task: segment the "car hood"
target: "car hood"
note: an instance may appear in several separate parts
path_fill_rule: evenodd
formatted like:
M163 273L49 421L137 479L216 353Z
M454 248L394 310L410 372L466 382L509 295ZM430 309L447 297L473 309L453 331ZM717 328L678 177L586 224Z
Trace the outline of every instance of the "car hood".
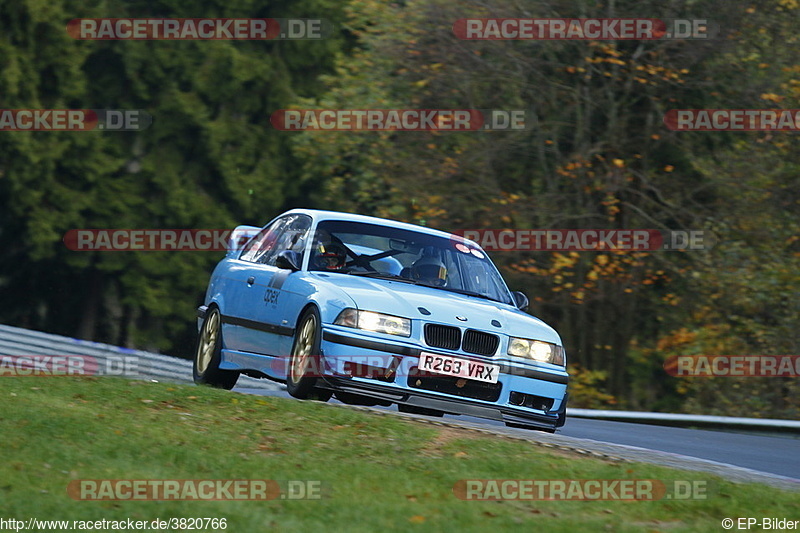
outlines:
M539 319L525 313L509 305L484 299L433 288L396 281L361 277L349 275L332 275L327 278L351 298L359 309L372 311L419 320L456 325L520 337L561 344L560 338L554 329ZM430 315L423 314L418 308L428 309ZM500 327L493 325L492 320L500 322ZM455 317L467 318L463 322Z

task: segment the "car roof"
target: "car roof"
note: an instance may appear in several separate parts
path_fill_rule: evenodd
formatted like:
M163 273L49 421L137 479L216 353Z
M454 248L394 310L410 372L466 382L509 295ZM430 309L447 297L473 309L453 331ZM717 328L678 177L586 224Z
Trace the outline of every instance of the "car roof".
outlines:
M374 224L424 233L431 235L447 238L457 238L462 240L479 248L481 247L469 239L443 231L423 226L365 215L332 211L308 209L293 209L284 213L280 216L291 214L305 214L310 216L317 222L327 220L336 220L358 222Z

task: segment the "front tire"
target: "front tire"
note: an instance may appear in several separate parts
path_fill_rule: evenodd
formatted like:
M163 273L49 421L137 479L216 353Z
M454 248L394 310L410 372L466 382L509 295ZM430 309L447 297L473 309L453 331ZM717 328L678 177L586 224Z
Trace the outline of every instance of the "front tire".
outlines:
M193 379L195 383L207 385L218 388L229 390L235 386L239 376L239 372L220 369L222 343L221 314L215 306L209 309L200 331L198 338L193 365Z
M316 387L321 368L320 366L321 322L319 314L315 307L311 307L299 318L294 341L289 361L286 383L288 393L292 396L299 399L315 399L321 401L328 401L334 392Z

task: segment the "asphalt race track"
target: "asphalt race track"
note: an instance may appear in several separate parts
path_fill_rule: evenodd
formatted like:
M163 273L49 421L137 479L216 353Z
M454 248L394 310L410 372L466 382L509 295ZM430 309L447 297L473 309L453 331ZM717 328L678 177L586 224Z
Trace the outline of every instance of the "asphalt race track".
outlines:
M715 461L794 478L800 480L800 439L789 437L777 437L695 429L690 429L608 421L571 418L559 434L568 436L634 446L695 457Z
M759 481L787 488L800 489L800 439L795 436L772 436L660 426L623 422L574 418L568 418L566 425L553 435L542 432L508 428L500 422L464 416L447 416L443 419L431 418L432 422L441 421L471 427L480 427L505 434L521 436L538 441L553 442L597 454L613 456L695 470L705 470L731 479L743 481ZM233 390L237 392L292 398L283 390L260 390L238 387ZM390 408L360 408L397 412L394 406ZM329 403L339 403L334 398Z

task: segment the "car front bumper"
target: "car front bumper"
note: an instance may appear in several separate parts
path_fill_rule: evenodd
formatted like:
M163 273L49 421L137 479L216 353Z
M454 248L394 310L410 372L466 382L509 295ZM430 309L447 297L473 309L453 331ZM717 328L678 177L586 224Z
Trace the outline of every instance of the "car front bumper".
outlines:
M362 334L357 330L333 327L323 329L321 349L324 359L323 386L327 385L336 390L369 396L391 402L446 412L473 416L544 429L553 429L564 425L568 377L565 370L553 372L499 357L483 357L420 346L400 341L392 342ZM422 351L488 364L499 365L500 371L496 384L419 372L416 368Z

